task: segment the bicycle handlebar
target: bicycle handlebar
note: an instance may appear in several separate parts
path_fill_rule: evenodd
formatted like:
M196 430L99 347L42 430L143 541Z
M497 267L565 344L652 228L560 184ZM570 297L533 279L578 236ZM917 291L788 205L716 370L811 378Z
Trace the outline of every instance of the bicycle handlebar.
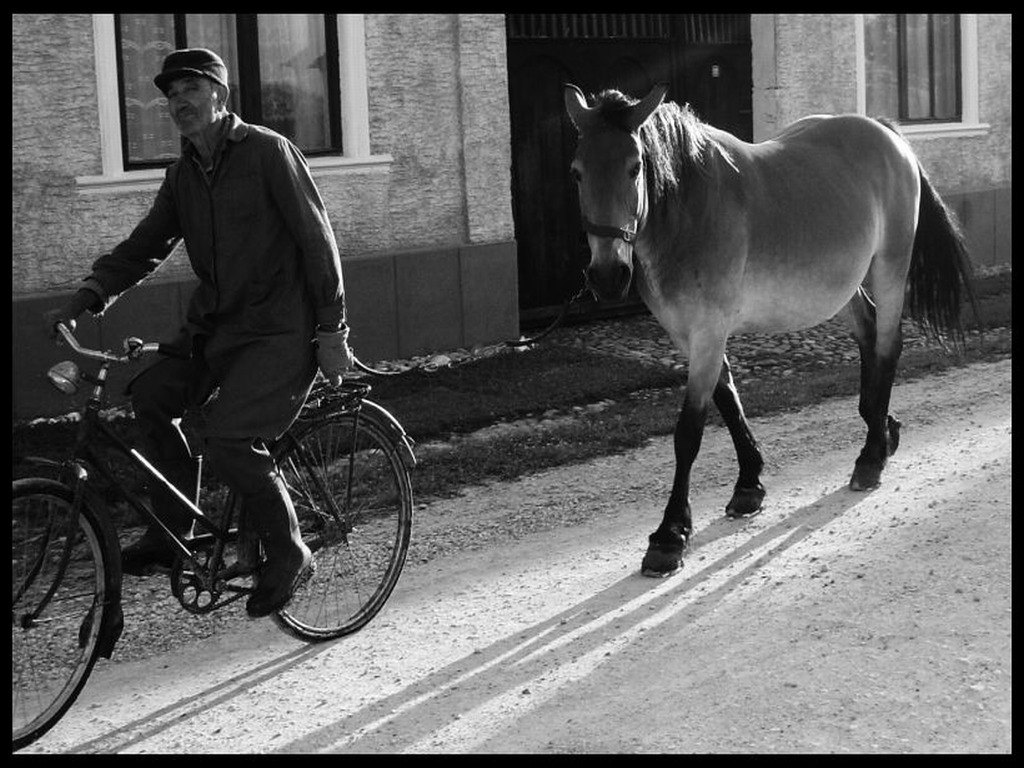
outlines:
M117 363L127 363L138 359L145 354L155 352L161 352L170 353L162 343L156 342L144 342L136 337L125 338L123 344L125 351L125 355L117 355L111 352L91 349L82 346L72 332L63 322L58 322L55 327L59 334L72 350L84 357L104 362ZM379 376L392 376L398 373L379 370L369 367L354 357L354 367L368 374Z
M125 355L117 355L111 352L90 349L82 346L69 328L63 322L57 323L56 328L59 334L72 350L84 357L104 362L125 363L135 360L147 353L161 351L163 344L156 342L144 342L140 339L133 337L126 338L123 343Z

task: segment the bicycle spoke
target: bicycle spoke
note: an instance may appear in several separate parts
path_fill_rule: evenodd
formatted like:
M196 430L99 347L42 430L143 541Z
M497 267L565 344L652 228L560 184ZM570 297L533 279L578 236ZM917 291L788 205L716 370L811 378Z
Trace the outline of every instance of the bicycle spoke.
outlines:
M95 661L105 601L105 562L101 538L88 511L73 513L70 490L50 481L23 481L15 485L12 512L12 722L15 749L38 737L56 722L77 696Z
M364 416L347 413L319 422L299 435L297 445L286 453L281 462L305 539L315 554L317 569L311 580L299 589L280 617L288 627L301 636L313 639L338 636L360 628L380 609L393 588L404 563L411 518L411 491L408 476L386 431Z

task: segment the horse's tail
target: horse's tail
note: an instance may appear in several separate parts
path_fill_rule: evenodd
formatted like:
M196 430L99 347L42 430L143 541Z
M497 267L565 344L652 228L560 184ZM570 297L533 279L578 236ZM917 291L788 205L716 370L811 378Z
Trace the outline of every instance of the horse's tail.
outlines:
M955 215L942 200L918 160L918 169L921 185L918 223L913 246L908 282L907 311L914 320L925 324L935 333L945 330L962 342L964 337L960 314L964 297L969 300L977 318L977 310L972 284L973 272L964 236ZM878 122L905 140L898 128L891 120L876 117Z
M964 236L953 213L942 200L919 163L921 194L918 223L913 245L908 282L907 310L914 320L925 323L936 333L944 329L962 342L964 337L960 314L964 298L968 299L977 314L972 284L972 268Z

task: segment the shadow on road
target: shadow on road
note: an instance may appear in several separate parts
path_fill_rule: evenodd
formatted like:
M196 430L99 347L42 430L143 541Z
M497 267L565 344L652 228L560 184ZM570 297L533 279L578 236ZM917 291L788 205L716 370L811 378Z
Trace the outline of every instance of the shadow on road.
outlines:
M430 738L440 729L462 728L473 734L479 744L488 736L475 723L494 719L489 715L534 707L548 698L545 694L582 679L618 650L642 636L643 632L667 624L663 631L671 633L671 622L691 623L714 610L719 603L749 577L815 531L837 519L866 497L844 487L832 492L746 540L716 561L702 565L690 577L684 574L694 566L687 564L681 576L653 580L634 572L579 604L462 658L401 690L329 725L280 747L281 752L351 749L364 752L430 749ZM735 534L737 522L723 517L696 534L688 552L688 563L695 561L703 548L721 537ZM532 696L534 703L517 703Z
M184 718L200 721L203 714L243 694L247 691L325 651L332 644L303 646L236 675L196 694L154 711L147 710L145 714L89 741L83 742L68 750L67 754L105 753L122 751L147 740L170 728L180 724ZM182 669L182 675L192 674L188 669Z
M651 579L634 572L578 604L462 658L395 693L333 723L278 747L278 753L349 749L360 751L428 749L431 736L467 715L467 728L475 711L497 706L502 712L543 704L543 688L552 693L584 678L618 650L664 624L663 632L672 632L672 622L691 623L709 613L751 575L820 528L840 517L866 497L843 487L798 510L747 539L713 562L699 563L702 550L723 537L736 535L737 521L722 516L695 534L687 553L687 563L681 573L665 579ZM299 647L166 707L139 717L70 750L71 754L122 751L181 724L184 718L200 722L202 715L334 647L334 643ZM444 700L456 696L448 706Z

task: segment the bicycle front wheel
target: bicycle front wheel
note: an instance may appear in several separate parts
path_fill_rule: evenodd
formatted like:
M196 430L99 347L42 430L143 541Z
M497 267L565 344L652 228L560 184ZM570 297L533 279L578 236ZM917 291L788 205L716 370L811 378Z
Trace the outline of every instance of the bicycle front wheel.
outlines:
M286 629L305 640L322 640L339 637L359 630L379 612L394 589L404 565L410 539L412 520L412 494L410 478L392 431L373 410L365 409L357 413L342 412L299 425L277 445L277 460L293 499L303 539L313 552L316 568L311 579L301 586L277 618Z
M111 574L107 534L95 514L84 503L76 514L73 510L73 491L65 485L48 479L30 478L13 481L12 512L12 702L13 749L18 750L40 737L62 717L81 691L98 657L109 603L117 601L116 575Z

